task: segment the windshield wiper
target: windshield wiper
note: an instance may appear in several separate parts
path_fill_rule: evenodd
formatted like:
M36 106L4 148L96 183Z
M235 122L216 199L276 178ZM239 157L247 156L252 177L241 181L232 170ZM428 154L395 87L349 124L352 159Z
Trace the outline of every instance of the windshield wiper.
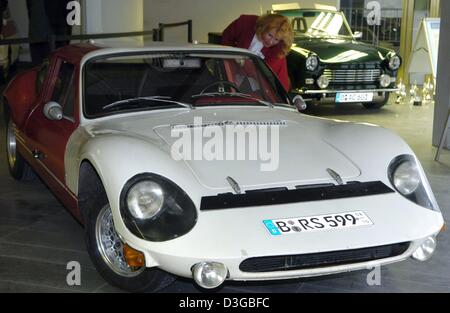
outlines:
M270 102L259 99L247 94L242 93L224 92L215 92L213 93L204 93L196 95L191 96L192 99L204 97L212 97L221 96L236 97L243 98L251 100L267 106L274 109L274 105Z
M141 97L133 98L117 101L107 105L102 108L104 110L112 108L116 106L119 106L123 104L126 104L134 102L145 101L149 101L162 102L176 104L183 107L188 108L192 110L195 109L192 104L171 100L171 97L165 96L151 96L149 97Z

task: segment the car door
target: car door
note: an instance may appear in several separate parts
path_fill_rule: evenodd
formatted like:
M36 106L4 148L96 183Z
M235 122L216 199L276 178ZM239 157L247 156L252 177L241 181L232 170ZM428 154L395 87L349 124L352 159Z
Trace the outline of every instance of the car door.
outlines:
M64 159L66 146L69 139L78 126L78 119L74 113L75 104L76 100L77 82L76 78L77 66L60 57L54 57L50 65L50 69L46 81L47 85L40 101L31 114L25 127L25 134L27 138L28 147L32 153L36 161L35 165L38 171L46 182L68 191L65 187L65 178ZM44 106L51 101L59 103L63 109L63 118L60 120L51 120L46 117L44 113Z

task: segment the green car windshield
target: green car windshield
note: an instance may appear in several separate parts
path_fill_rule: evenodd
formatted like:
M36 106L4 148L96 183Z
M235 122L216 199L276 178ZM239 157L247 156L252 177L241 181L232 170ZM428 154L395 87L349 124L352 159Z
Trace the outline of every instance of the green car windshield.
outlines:
M316 10L292 10L294 11L280 12L283 15L287 16L290 20L294 29L295 37L323 37L327 38L344 37L351 37L352 33L350 28L344 15L340 12Z

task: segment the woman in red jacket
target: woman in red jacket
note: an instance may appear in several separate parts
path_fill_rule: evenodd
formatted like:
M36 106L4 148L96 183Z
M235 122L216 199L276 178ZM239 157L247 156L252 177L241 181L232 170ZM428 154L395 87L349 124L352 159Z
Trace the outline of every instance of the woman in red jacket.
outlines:
M275 14L268 14L260 17L253 15L242 15L234 21L224 30L221 44L248 49L263 58L267 64L278 77L287 92L290 87L290 82L287 69L286 57L291 47L293 40L293 31L289 21L286 17Z

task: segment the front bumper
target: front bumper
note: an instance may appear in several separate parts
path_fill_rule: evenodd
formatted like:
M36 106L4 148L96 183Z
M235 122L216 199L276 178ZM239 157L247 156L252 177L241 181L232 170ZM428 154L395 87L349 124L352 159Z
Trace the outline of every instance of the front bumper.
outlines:
M170 265L174 261L173 256L165 255L158 255L157 257L161 263L160 268L166 271L181 277L192 278L192 267L196 264L204 261L222 263L229 269L229 275L227 280L232 281L267 281L313 277L330 275L360 270L370 270L375 267L382 266L403 261L411 257L418 247L422 245L428 237L410 243L408 250L404 253L395 257L363 262L340 265L327 266L314 268L294 270L284 271L260 272L257 273L240 271L240 265L247 257L235 258L229 258L225 257L219 258L205 258L177 260L177 262ZM186 269L181 271L179 266Z
M372 92L375 93L396 92L400 89L397 88L383 88L385 89L381 89L355 90L342 90L334 89L314 90L302 90L298 89L294 91L301 95L315 95L332 94L336 94L340 92L351 93L368 93Z
M367 269L404 260L410 257L414 252L428 237L438 235L443 225L442 213L422 208L396 194L351 199L244 208L206 212L201 212L197 225L190 233L177 239L163 243L146 242L128 234L120 234L129 245L145 254L147 267L156 267L181 277L192 278L191 268L199 262L217 262L226 265L229 271L228 280L243 281L274 280L327 275L336 273ZM262 272L243 272L239 266L246 259L271 256L285 256L351 250L409 242L409 247L403 254L392 257L357 263L284 271ZM342 230L314 232L285 236L272 237L261 222L268 219L289 218L348 212L360 208L375 222L373 226Z
M337 93L374 93L373 100L370 102L379 103L385 101L386 95L398 91L398 88L386 88L384 89L374 89L340 90L336 89L312 90L303 90L297 89L292 93L301 95L306 102L314 102L315 104L336 103L336 97Z

